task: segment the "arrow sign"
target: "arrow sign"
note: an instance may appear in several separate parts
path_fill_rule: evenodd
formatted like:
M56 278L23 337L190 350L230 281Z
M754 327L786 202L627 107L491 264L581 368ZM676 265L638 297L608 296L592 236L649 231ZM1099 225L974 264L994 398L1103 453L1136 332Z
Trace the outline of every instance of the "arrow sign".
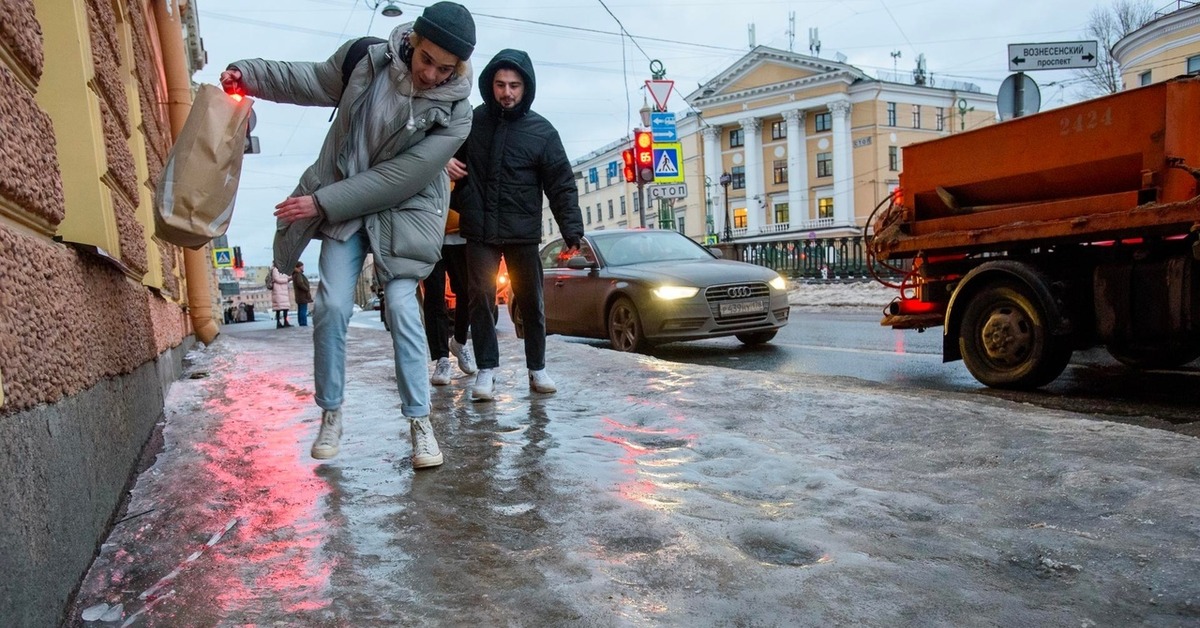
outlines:
M675 142L678 138L674 113L666 112L653 112L650 114L652 138L654 142Z
M1098 59L1098 41L1085 41L1015 44L1008 44L1009 71L1019 71L1070 69L1083 69L1096 67Z
M667 111L667 102L672 92L674 84L674 80L658 79L646 80L645 84L656 104L659 111Z

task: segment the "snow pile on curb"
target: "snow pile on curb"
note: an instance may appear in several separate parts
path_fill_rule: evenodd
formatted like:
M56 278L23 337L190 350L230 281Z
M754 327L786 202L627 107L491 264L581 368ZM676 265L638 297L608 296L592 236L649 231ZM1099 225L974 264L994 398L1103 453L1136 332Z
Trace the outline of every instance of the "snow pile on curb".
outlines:
M838 283L792 283L789 290L789 304L793 306L852 307L872 308L882 310L899 292L873 281L868 282Z

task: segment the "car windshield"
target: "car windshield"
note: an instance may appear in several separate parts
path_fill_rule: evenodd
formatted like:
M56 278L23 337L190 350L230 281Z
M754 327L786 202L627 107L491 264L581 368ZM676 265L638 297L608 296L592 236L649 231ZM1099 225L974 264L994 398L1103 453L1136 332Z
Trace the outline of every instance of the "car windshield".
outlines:
M714 259L710 253L693 241L675 231L663 230L638 230L634 231L597 234L592 237L595 246L609 266L620 266L650 262L655 262Z

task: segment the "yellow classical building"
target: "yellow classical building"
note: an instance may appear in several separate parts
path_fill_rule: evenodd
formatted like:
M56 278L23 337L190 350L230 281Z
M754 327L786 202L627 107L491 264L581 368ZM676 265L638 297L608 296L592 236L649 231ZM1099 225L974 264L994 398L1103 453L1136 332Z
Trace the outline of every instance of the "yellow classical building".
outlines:
M1200 73L1200 4L1193 2L1177 2L1156 14L1153 20L1118 41L1110 52L1120 67L1123 84L1126 89L1160 82L1182 75Z
M902 146L990 124L996 119L996 97L971 84L935 81L916 72L909 82L879 80L846 63L759 46L684 98L694 111L677 119L687 197L667 200L639 196L637 187L621 177L621 151L630 146L630 137L623 138L574 162L587 229L646 226L676 229L700 242L731 241L745 243L799 238L857 236L872 210L898 183ZM547 211L544 236L553 236L555 226Z

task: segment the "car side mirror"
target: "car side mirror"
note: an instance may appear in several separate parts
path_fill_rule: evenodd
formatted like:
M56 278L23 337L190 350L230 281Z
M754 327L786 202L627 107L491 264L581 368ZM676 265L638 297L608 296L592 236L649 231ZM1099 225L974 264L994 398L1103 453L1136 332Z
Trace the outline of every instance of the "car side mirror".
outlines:
M597 265L589 261L582 255L574 255L567 260L566 268L574 270L580 270L589 269Z
M710 247L708 250L713 254L715 258L720 259L724 258L723 252L720 248Z

